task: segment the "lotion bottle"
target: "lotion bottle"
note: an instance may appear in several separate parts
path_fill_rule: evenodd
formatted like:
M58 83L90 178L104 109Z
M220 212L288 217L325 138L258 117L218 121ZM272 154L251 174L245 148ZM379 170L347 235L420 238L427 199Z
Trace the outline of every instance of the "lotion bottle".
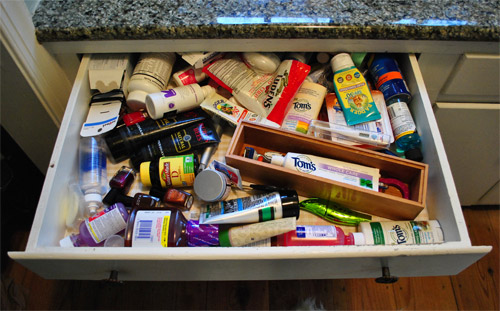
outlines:
M175 52L166 52L164 53L148 53L142 54L134 70L128 85L127 105L132 111L136 111L145 109L146 96L151 93L156 93L165 89L169 81L176 58Z
M294 230L281 235L277 236L277 246L324 246L347 245L361 245L365 244L364 234L357 232L345 234L342 228L335 226L298 225L295 230Z
M190 84L163 91L147 95L146 98L146 108L152 119L158 119L163 118L165 114L175 114L197 108L204 100L206 98L215 92L215 89L208 85L202 87L198 84Z

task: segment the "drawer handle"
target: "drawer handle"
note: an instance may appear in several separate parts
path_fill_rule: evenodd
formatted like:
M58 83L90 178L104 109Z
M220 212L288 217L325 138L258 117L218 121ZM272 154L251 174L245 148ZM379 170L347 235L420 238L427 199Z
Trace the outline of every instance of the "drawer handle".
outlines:
M116 270L111 270L110 275L108 279L106 279L102 280L108 283L118 284L122 284L124 282L119 280L118 279L118 271Z
M397 282L399 278L395 276L391 276L390 273L389 267L382 267L382 276L374 280L378 283L387 284L391 284Z

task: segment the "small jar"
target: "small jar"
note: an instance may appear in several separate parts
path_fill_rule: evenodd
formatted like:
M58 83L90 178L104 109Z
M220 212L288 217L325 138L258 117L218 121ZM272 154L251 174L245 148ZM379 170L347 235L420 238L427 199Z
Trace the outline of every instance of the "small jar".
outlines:
M194 191L197 196L202 200L206 202L212 202L221 201L227 198L231 190L231 182L229 178L224 174L218 171L211 169L205 169L196 176L194 183Z

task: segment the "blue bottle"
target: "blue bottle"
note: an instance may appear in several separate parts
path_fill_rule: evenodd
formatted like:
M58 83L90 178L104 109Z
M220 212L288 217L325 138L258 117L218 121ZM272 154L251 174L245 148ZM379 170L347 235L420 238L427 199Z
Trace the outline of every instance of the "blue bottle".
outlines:
M107 179L106 168L106 154L103 143L100 137L83 137L80 139L79 152L79 181L84 197L86 212L92 216L103 206L102 197L106 190L106 183Z
M411 95L404 80L396 61L390 54L372 54L368 62L369 70L374 80L376 88L383 93L395 138L395 142L398 149L404 152L406 158L415 161L423 161L423 156L420 149L421 140L407 103L411 102Z

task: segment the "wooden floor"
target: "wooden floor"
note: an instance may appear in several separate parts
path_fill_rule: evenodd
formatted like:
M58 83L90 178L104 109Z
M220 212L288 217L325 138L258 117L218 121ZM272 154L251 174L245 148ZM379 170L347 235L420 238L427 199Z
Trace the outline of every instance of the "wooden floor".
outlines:
M313 298L317 305L321 304L327 310L446 310L499 310L499 274L499 224L500 216L498 206L489 208L464 208L464 213L473 245L492 245L494 250L479 261L456 276L409 278L402 278L395 284L378 284L372 279L322 280L209 282L125 282L121 284L113 284L96 281L70 281L46 280L39 277L18 264L9 260L2 275L2 310L17 309L33 310L74 309L97 310L145 310L149 309L164 310L240 310L244 309L257 310L286 310L295 309L300 302L308 298ZM29 233L25 230L15 232L9 250L23 250Z

